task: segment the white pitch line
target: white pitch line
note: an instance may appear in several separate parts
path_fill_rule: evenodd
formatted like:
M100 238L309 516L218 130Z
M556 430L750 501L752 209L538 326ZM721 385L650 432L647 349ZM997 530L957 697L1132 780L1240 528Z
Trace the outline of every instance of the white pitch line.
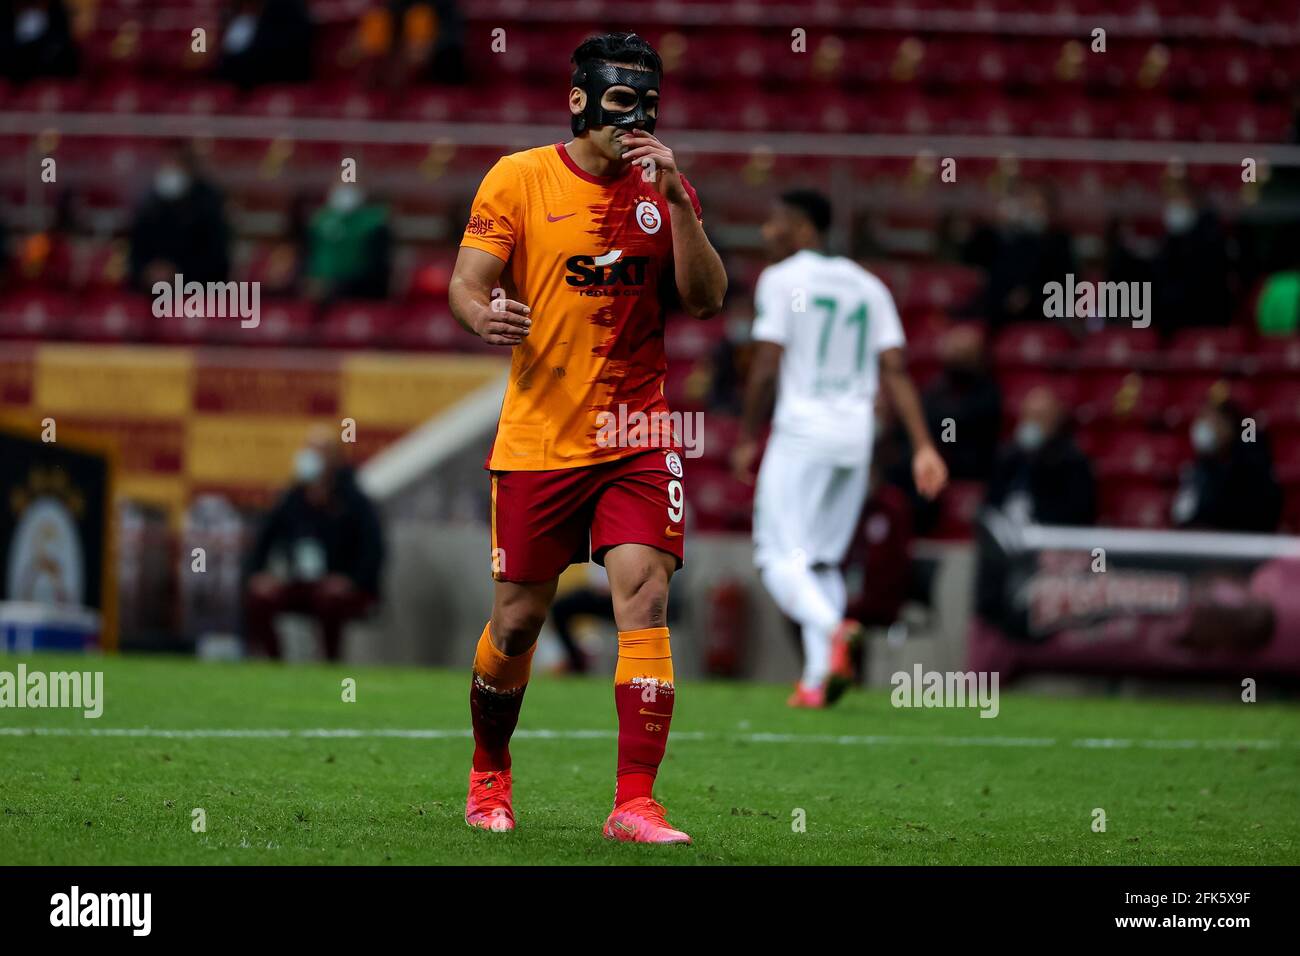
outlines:
M945 747L1042 748L1068 746L1086 749L1241 749L1264 750L1280 749L1282 742L1276 739L1240 739L1084 738L1068 740L1047 737L798 734L786 733L716 733L698 732L673 732L672 740L754 743L829 744L847 746L931 745ZM190 739L470 739L471 729L329 728L289 729L261 728L244 729L74 728L30 728L0 727L0 736ZM616 731L588 729L565 730L545 729L522 729L515 732L514 739L614 739Z

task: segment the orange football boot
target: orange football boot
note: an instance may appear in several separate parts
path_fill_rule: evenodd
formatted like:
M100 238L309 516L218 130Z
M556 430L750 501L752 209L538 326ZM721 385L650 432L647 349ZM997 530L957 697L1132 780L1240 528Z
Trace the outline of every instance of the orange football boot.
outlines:
M497 832L508 832L516 829L511 800L512 783L511 770L489 771L479 772L471 770L469 788L464 821L472 827Z
M670 826L666 821L664 808L651 797L637 797L626 801L614 809L605 823L603 834L606 838L618 841L659 844L692 844L691 836Z

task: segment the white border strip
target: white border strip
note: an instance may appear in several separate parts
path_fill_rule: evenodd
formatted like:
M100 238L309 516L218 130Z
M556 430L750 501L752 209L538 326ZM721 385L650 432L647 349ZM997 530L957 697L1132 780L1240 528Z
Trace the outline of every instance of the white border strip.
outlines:
M1025 549L1065 549L1088 550L1101 547L1110 553L1166 554L1180 557L1262 559L1286 557L1300 558L1300 537L1275 535L1165 530L1141 530L1029 525L1023 528L1018 543Z

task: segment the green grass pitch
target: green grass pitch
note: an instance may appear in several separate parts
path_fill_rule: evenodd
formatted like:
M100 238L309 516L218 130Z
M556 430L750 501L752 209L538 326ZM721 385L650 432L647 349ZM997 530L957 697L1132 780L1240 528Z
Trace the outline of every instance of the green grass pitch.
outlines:
M1294 705L1046 698L1004 692L999 717L982 720L974 710L895 710L885 692L856 692L829 713L786 710L786 687L683 682L658 791L672 822L694 835L694 847L648 847L608 844L599 834L612 798L615 717L609 680L535 677L525 700L514 756L516 833L470 831L462 820L469 756L467 673L393 668L209 664L177 659L0 655L0 670L103 669L106 707L97 721L68 710L0 709L0 864L1294 864L1300 861L1300 713ZM356 678L356 703L342 702L341 681ZM206 832L192 832L193 809L206 813ZM1105 833L1092 829L1097 807L1105 812Z

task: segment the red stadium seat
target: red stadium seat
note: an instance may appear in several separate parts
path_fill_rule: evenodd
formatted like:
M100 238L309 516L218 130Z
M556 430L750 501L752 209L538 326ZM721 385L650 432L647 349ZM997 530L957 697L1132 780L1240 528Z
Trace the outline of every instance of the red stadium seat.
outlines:
M1079 345L1075 353L1076 362L1081 367L1132 369L1150 364L1160 352L1159 336L1153 328L1140 329L1122 326L1114 326L1101 329L1086 336Z
M722 324L716 320L703 322L687 318L668 322L665 331L665 353L670 362L681 360L693 361L708 359L725 333Z
M690 440L695 446L694 450L688 449L698 460L711 462L723 466L729 466L729 457L740 436L741 422L739 418L729 415L713 412L700 416L702 423L702 431L694 423L688 428L683 422L683 432L679 437L684 441ZM692 467L689 460L687 467Z
M37 80L19 87L9 98L5 108L10 111L23 112L59 113L78 110L83 104L88 88L80 82L61 80Z
M1129 482L1113 482L1100 486L1100 524L1105 526L1146 529L1161 529L1170 527L1170 510L1173 498L1173 490L1152 485L1135 485Z
M103 290L120 288L126 281L129 269L129 244L124 238L104 243L93 243L78 247L75 259L73 282L75 286Z
M239 322L235 322L227 328L225 339L233 344L256 346L287 347L309 344L315 308L311 303L302 300L267 297L264 292L260 304L260 320L257 326L244 329Z
M455 263L455 254L450 252L429 253L413 258L404 276L405 281L398 284L400 291L409 299L430 299L445 300Z
M1008 428L1013 425L1019 414L1020 405L1031 390L1041 387L1048 389L1067 412L1075 406L1079 388L1078 380L1067 374L1055 373L1045 370L1000 370L997 375L997 380L1002 393L1002 403L1004 423Z
M972 303L983 287L984 275L980 270L954 263L921 263L910 270L905 295L898 303L900 309L911 310L928 309L958 311Z
M1247 351L1247 335L1241 328L1189 328L1180 330L1174 335L1167 352L1169 367L1177 369L1213 371L1220 374L1226 374L1236 370Z
M1182 464L1192 457L1189 438L1182 432L1155 432L1127 429L1101 433L1096 441L1084 441L1085 449L1094 462L1095 473L1100 481L1118 481L1141 480L1160 482L1169 482L1175 479Z
M688 464L687 480L689 484L688 509L693 517L692 528L697 531L714 531L747 532L751 526L752 514L753 487L736 480L726 467L707 463L701 458Z
M1184 140L1193 136L1197 114L1193 108L1162 96L1132 96L1124 99L1119 106L1115 124L1115 134L1122 138L1148 140Z
M0 298L0 339L17 340L47 340L60 337L66 329L73 310L73 302L65 294L51 290L32 289L10 293Z
M462 328L448 309L443 306L422 303L405 306L393 335L394 346L404 349L448 351L459 350L469 350L475 341L475 337Z
M1293 380L1274 383L1263 388L1259 403L1261 417L1271 434L1281 431L1300 434L1300 381Z
M107 292L84 297L78 304L69 328L72 337L85 341L102 342L130 342L144 339L152 323L157 321L152 314L150 297L138 294Z
M1008 325L998 333L993 349L994 361L999 368L1044 368L1053 366L1069 354L1074 347L1074 337L1062 327L1045 322L1028 322Z
M319 330L319 336L321 343L331 347L350 348L373 348L387 346L398 322L398 314L395 307L387 303L357 301L338 304L329 309Z
M1163 402L1164 422L1171 426L1180 426L1193 418L1207 402L1231 399L1249 415L1255 410L1257 404L1256 389L1252 382L1242 379L1233 379L1207 374L1198 375L1177 374L1165 376L1166 390Z
M122 77L94 87L83 103L83 108L90 112L129 114L159 112L165 99L165 89L150 82L131 77Z
M976 519L985 497L985 487L983 483L970 481L954 481L943 491L938 500L939 513L932 537L945 540L964 540L972 538Z
M1168 387L1166 379L1160 376L1117 370L1113 371L1076 373L1075 380L1078 384L1075 405L1076 418L1083 424L1099 421L1114 421L1141 424L1163 422Z
M245 115L278 119L285 119L307 115L311 95L310 88L290 85L271 85L257 89L251 93L239 107L239 112Z
M199 83L191 85L182 85L169 89L159 107L163 112L199 116L224 115L233 113L237 94L234 88L228 85L213 83Z
M349 84L333 83L327 86L314 88L310 104L305 107L307 114L316 117L350 120L371 120L383 117L388 110L388 98L380 93L359 89Z
M1300 435L1282 433L1272 436L1271 450L1273 454L1274 471L1277 478L1282 484L1300 485Z

